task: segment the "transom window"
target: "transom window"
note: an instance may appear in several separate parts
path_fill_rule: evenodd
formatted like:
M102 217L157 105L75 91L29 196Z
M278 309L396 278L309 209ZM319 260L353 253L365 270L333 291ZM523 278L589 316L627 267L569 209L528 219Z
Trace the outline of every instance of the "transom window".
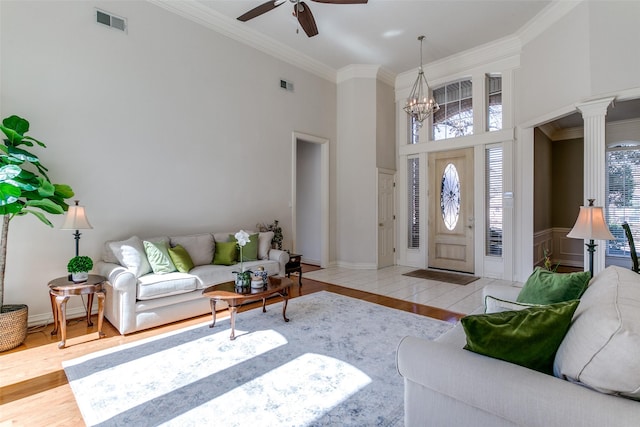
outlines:
M439 104L440 108L433 116L433 140L439 140L474 134L473 133L472 79L467 79L456 82L447 84L434 90L433 94L435 101Z
M488 100L487 113L487 130L490 131L502 130L502 78L498 75L487 75L487 96Z

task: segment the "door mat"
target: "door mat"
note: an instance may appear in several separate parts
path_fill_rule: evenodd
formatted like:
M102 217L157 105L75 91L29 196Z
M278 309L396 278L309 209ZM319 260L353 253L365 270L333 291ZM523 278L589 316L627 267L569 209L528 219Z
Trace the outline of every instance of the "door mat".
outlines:
M439 281L449 283L461 285L466 285L479 279L480 277L468 275L435 270L430 270L420 269L405 273L403 275L407 276Z

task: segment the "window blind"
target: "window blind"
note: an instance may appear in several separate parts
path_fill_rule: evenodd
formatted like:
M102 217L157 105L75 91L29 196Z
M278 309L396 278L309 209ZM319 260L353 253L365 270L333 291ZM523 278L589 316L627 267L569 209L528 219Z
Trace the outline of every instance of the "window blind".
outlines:
M408 238L407 247L410 249L419 249L420 245L420 229L419 225L420 217L419 201L420 203L419 161L419 157L408 158L408 204Z
M503 205L502 201L503 185L503 151L502 147L491 147L486 149L485 154L485 189L486 205L485 252L487 256L502 256L502 251L503 243L502 239L503 233Z

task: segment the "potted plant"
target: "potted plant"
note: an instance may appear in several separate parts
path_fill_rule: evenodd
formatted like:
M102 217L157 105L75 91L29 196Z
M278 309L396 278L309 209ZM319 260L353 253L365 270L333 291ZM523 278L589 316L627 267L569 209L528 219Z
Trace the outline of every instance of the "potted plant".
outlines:
M36 144L44 148L45 144L25 134L29 131L29 122L20 116L13 115L4 119L0 127L5 136L0 147L0 212L2 218L2 228L0 234L0 352L19 346L24 341L27 331L27 323L28 307L23 304L4 304L4 288L7 252L7 240L10 221L17 217L32 214L45 224L52 227L52 223L47 219L46 214L62 214L69 209L65 200L73 197L74 193L68 185L51 183L46 173L48 169L40 163L39 158L20 146L32 147Z
M87 256L76 256L68 262L67 267L68 272L71 273L71 280L76 283L83 282L87 280L89 271L93 268L93 262L91 258Z

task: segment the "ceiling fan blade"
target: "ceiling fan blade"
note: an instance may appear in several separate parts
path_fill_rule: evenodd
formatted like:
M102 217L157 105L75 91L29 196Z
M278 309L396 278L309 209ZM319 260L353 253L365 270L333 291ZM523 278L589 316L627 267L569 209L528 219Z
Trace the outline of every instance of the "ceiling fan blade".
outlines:
M272 0L270 0L250 10L236 19L240 21L245 22L263 14L274 9L284 3L283 2L279 2Z
M341 4L365 4L369 1L367 0L311 0L320 3Z
M294 16L297 16L298 21L308 37L312 37L318 34L318 30L316 25L315 20L308 6L304 2L300 1L300 2L294 5Z

